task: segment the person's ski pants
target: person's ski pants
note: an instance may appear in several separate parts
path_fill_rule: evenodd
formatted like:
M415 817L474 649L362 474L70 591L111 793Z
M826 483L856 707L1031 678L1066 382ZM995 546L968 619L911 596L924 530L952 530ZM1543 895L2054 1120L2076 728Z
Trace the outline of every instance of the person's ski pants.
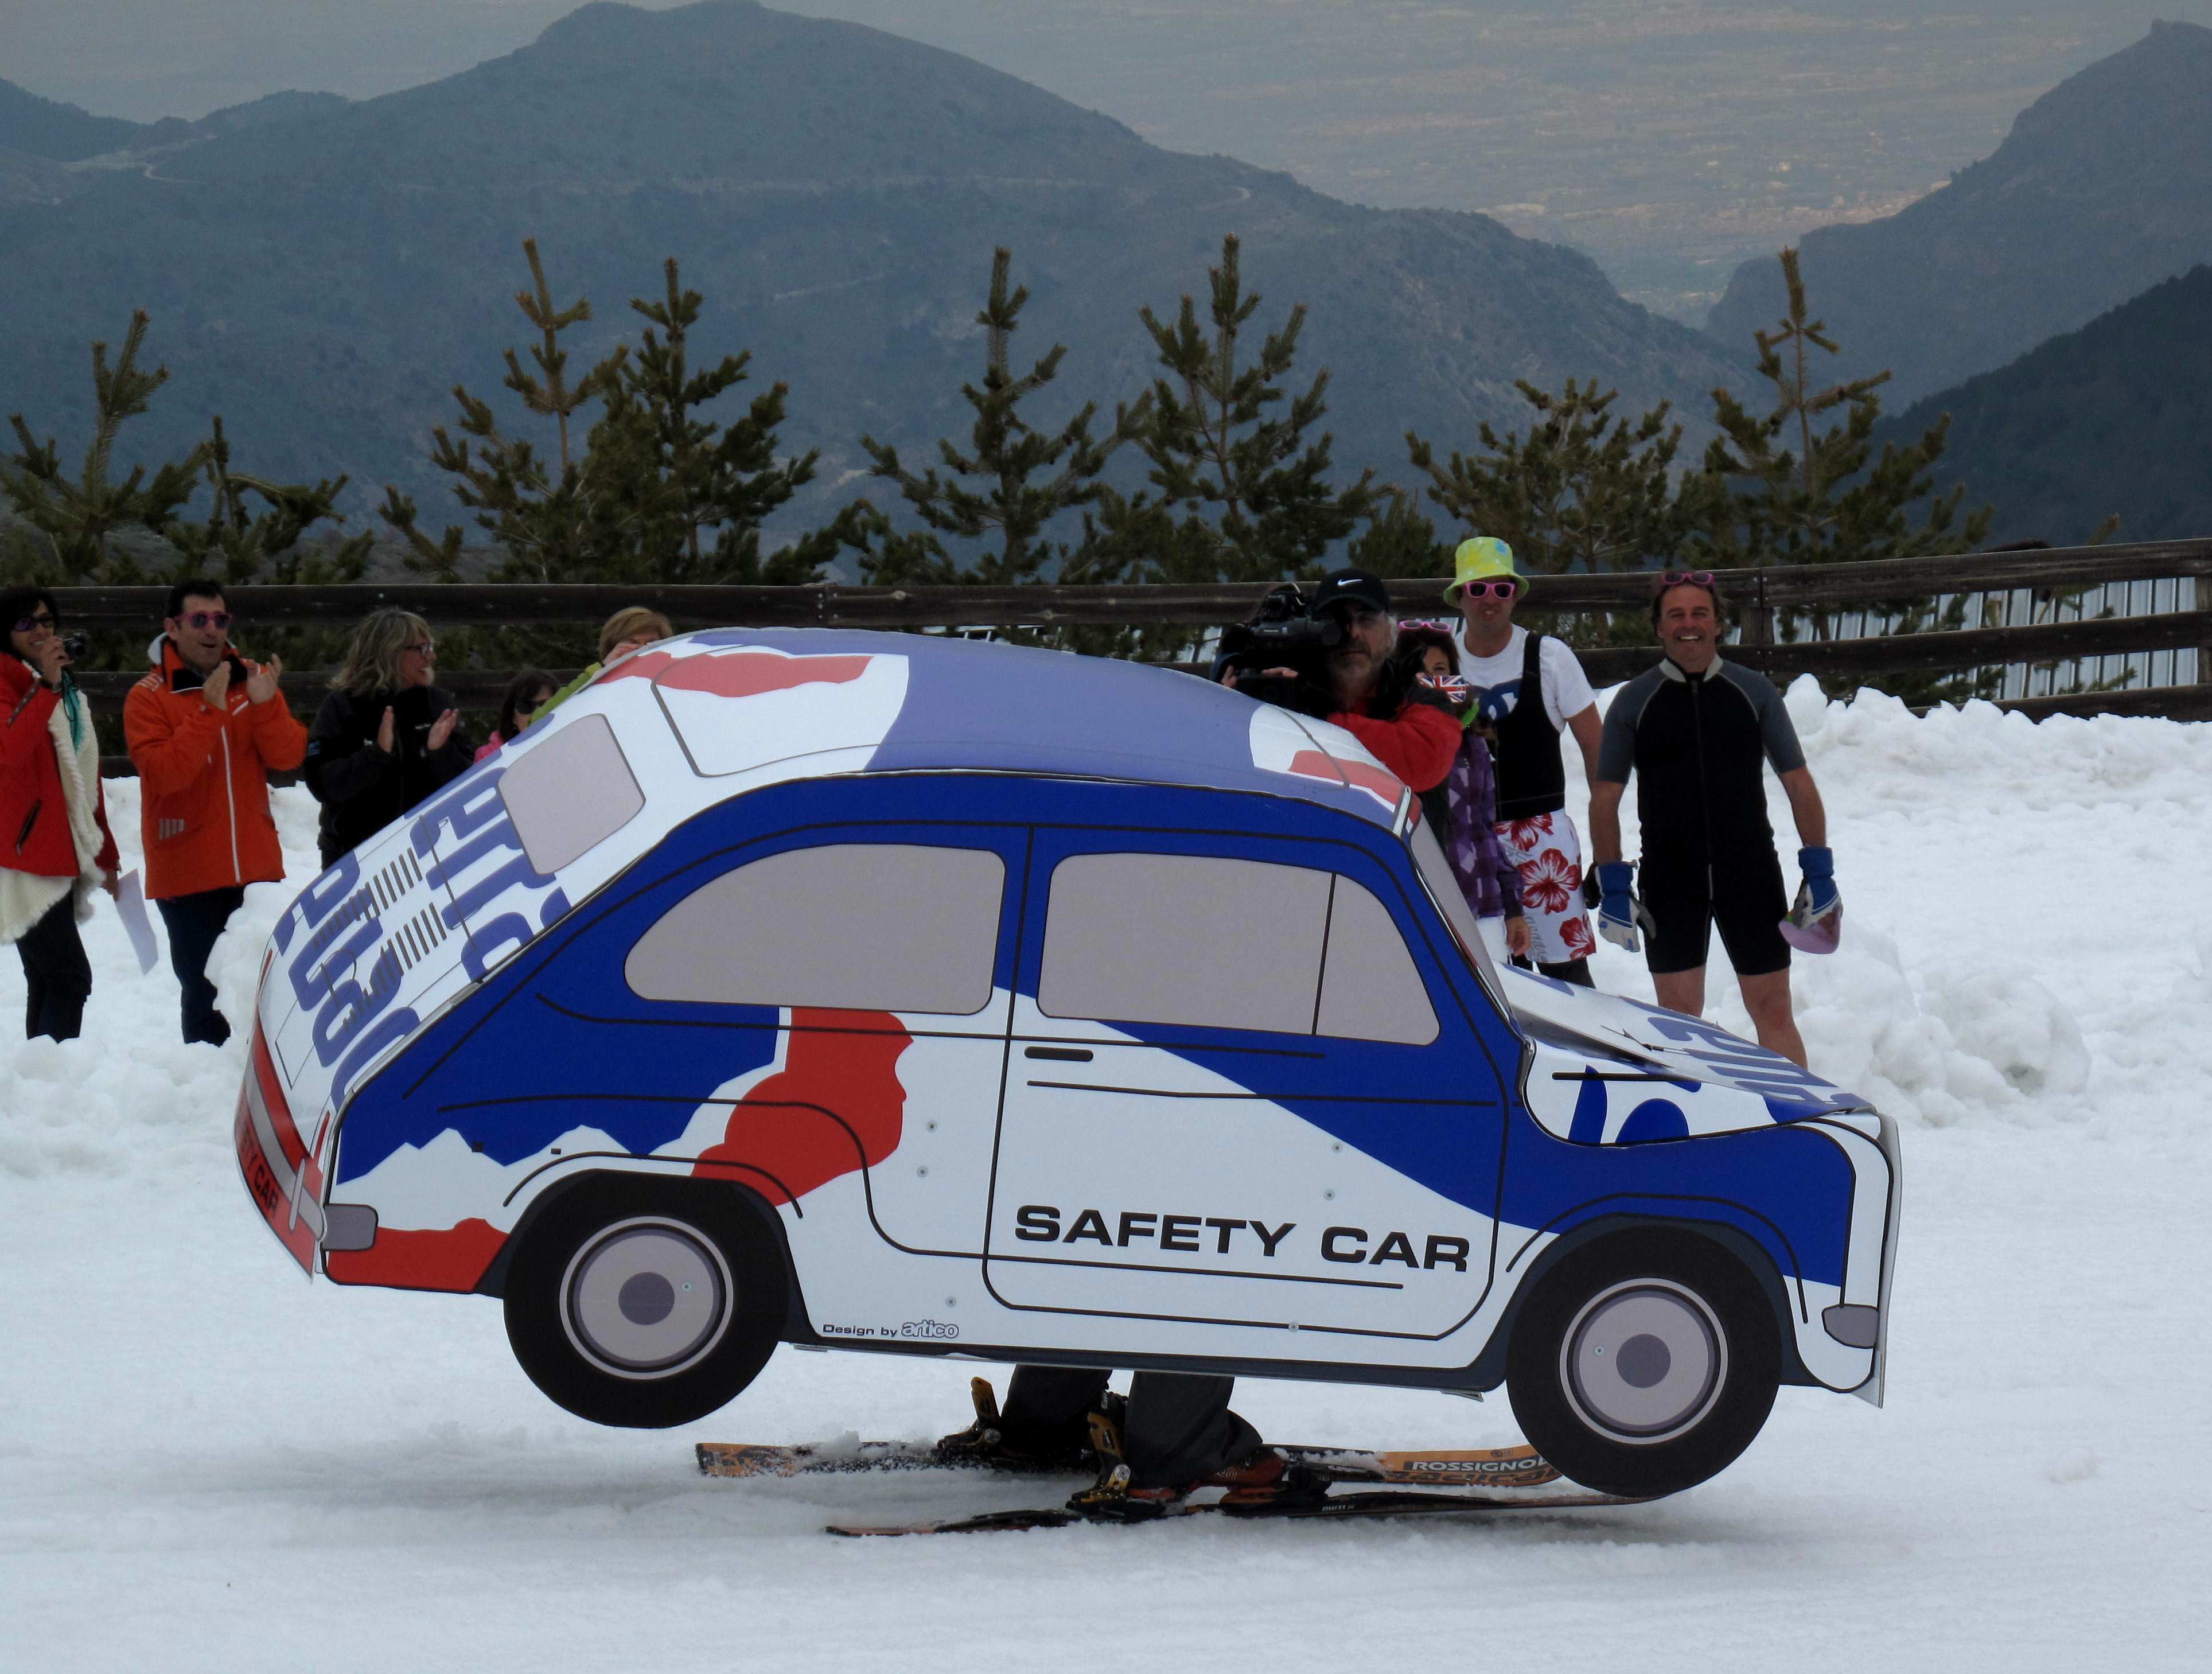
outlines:
M1234 1378L1146 1372L1133 1377L1121 1438L1133 1486L1185 1488L1245 1458L1263 1445L1255 1429L1229 1409ZM1024 1366L1016 1368L1000 1416L1009 1438L1065 1438L1085 1434L1088 1414L1098 1406L1110 1374L1103 1369Z
M76 893L72 887L18 940L16 946L24 971L27 989L26 1037L30 1039L43 1036L59 1041L78 1038L83 1011L92 987L92 972L80 938L76 916Z
M243 887L229 886L156 900L168 936L171 964L180 985L183 1038L186 1043L206 1042L220 1045L228 1038L228 1022L216 1011L216 989L204 973L213 947L244 898Z

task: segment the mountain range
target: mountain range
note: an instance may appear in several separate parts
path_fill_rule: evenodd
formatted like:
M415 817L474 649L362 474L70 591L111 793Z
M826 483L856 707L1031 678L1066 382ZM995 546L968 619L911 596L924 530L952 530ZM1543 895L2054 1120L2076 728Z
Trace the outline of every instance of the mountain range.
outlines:
M434 524L453 508L426 456L429 426L453 421L457 380L516 417L500 385L501 350L531 338L511 299L526 279L520 240L538 239L558 298L590 297L595 316L566 340L582 364L634 331L628 298L658 294L665 256L708 300L694 357L750 348L756 377L792 386L785 444L825 455L811 514L854 491L864 429L916 457L968 417L957 390L982 370L981 306L994 244L1008 245L1032 297L1013 348L1018 360L1067 344L1060 382L1038 401L1037 423L1136 394L1154 371L1139 305L1170 316L1237 232L1263 329L1309 304L1297 380L1327 366L1339 466L1404 473L1404 430L1465 447L1482 420L1521 424L1516 377L1555 388L1570 375L1620 387L1627 408L1669 399L1698 428L1729 361L1709 338L1623 301L1589 259L1469 213L1359 209L1231 159L1162 151L1120 124L967 59L859 26L793 16L739 0L708 0L672 12L587 4L520 52L433 84L361 102L299 94L114 138L96 119L9 91L0 141L46 182L0 207L0 412L23 411L39 433L82 438L90 413L88 340L118 338L134 307L152 313L149 352L173 374L135 435L143 451L177 450L221 412L243 464L287 478L349 472L357 509L386 481L417 495Z
M1843 378L1892 369L1887 399L1906 403L2009 362L2045 339L2075 328L2212 255L2212 30L2188 23L2155 23L2143 40L2069 77L2021 113L1999 149L1938 190L1887 219L1818 228L1803 237L1801 260L1813 312L1826 320L1843 351L1831 368ZM1765 259L1740 266L1707 323L1717 344L1734 353L1784 311L1779 264Z
M2003 367L1925 399L1886 422L1880 438L1916 436L1942 411L1953 416L1940 479L1967 483L1973 502L1996 505L1993 540L2041 539L2063 546L2088 539L2109 514L2121 515L2120 539L2202 539L2212 529L2212 271L2200 265Z

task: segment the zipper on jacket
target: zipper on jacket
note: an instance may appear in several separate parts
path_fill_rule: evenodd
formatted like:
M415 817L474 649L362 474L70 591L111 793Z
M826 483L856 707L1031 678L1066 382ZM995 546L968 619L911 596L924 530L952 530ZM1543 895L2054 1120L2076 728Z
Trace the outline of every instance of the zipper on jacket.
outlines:
M1699 782L1699 805L1705 835L1706 858L1707 898L1709 906L1715 894L1714 861L1715 856L1711 820L1711 804L1703 729L1702 699L1704 677L1700 676L1691 686L1693 708L1692 730L1696 746Z
M19 855L23 852L43 807L42 799L33 800L17 837L14 851Z
M229 815L229 834L234 885L243 885L242 870L239 856L234 788L231 763L228 729L229 713L226 711L222 734L226 793Z

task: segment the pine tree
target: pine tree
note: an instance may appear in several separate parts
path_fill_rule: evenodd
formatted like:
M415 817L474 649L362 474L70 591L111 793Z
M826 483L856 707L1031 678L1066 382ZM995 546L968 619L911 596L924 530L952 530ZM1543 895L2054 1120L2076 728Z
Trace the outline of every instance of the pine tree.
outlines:
M1329 545L1349 536L1375 508L1377 494L1371 469L1346 489L1330 485L1332 435L1306 438L1327 411L1328 371L1320 371L1303 393L1285 394L1307 311L1295 305L1281 329L1264 335L1255 356L1244 359L1244 334L1262 299L1242 286L1239 239L1225 236L1220 265L1210 269L1208 320L1201 326L1194 298L1186 295L1173 324L1163 322L1148 306L1139 311L1164 374L1155 380L1149 407L1133 424L1133 439L1149 464L1150 492L1103 502L1100 535L1107 551L1146 551L1146 579L1168 582L1261 582L1318 575Z
M1663 402L1634 422L1610 411L1619 393L1571 380L1556 397L1522 380L1515 386L1534 413L1526 435L1510 430L1501 438L1486 421L1479 426L1480 454L1455 453L1440 466L1429 443L1411 430L1406 435L1412 466L1429 478L1427 496L1460 528L1505 540L1522 565L1534 573L1633 570L1674 551L1681 533L1671 467L1681 438L1681 425L1668 423L1668 404Z
M1365 529L1352 543L1346 553L1348 563L1383 577L1435 577L1450 573L1451 549L1439 540L1433 521L1421 512L1417 496L1396 486L1385 486L1378 492Z
M135 311L120 352L110 365L106 341L93 343L95 414L93 437L75 480L63 472L58 440L39 442L21 413L10 416L20 448L0 474L0 485L20 522L11 527L0 576L62 585L130 585L214 575L229 584L344 581L358 578L373 541L367 533L310 548L305 539L317 524L345 522L336 504L349 479L343 476L311 485L286 484L232 470L232 450L221 415L212 417L210 435L178 460L132 469L120 482L114 480L114 454L124 423L143 414L170 375L164 366L145 372L137 363L150 322L145 311ZM204 478L211 493L211 507L203 520L185 514ZM127 529L155 538L129 551L112 539Z
M119 353L111 365L105 341L93 344L95 411L93 437L75 479L63 472L58 441L38 441L22 414L10 416L20 449L0 472L0 488L17 517L0 540L0 582L35 581L55 586L161 584L210 575L234 587L252 583L303 584L351 581L360 577L373 541L368 534L310 544L308 537L319 524L343 524L336 505L347 478L293 485L234 470L232 447L220 415L211 417L211 434L178 459L116 477L115 454L123 425L144 413L169 376L165 367L146 372L137 363L150 325L146 312L135 311ZM337 655L341 636L331 630L252 625L252 655L278 654L296 668L327 662ZM145 665L146 630L136 627L93 631L81 665L91 669L138 669ZM121 748L120 717L110 713L98 721L106 748ZM212 502L204 519L186 511L204 479ZM143 537L125 544L116 538L126 531Z
M811 580L837 545L836 525L765 559L760 554L760 523L811 478L817 454L780 460L775 444L788 391L781 382L754 399L744 416L727 427L702 411L748 380L749 353L726 356L702 372L690 365L690 334L699 320L703 298L682 286L676 260L664 262L665 297L630 304L647 324L639 351L623 343L572 383L561 335L592 317L588 299L556 306L533 240L524 243L534 284L515 299L541 341L530 350L534 374L507 349L505 385L532 415L554 420L558 466L526 439L503 433L491 405L456 385L461 440L439 427L433 431L432 462L454 478L453 493L503 553L489 575L497 581L795 582ZM457 579L465 535L453 527L434 542L421 530L414 502L388 487L382 515L413 546L410 566L444 579ZM572 447L572 420L594 400L602 407L579 455Z
M561 308L554 301L534 239L522 245L532 276L532 289L514 293L517 305L540 337L530 351L542 377L526 372L513 347L502 351L508 373L502 384L521 398L526 411L556 421L558 463L543 459L531 441L504 435L491 405L458 383L452 391L461 410L459 441L441 425L432 429L432 463L454 478L453 495L505 552L491 579L547 581L573 578L591 562L585 531L592 496L585 467L570 456L570 419L610 385L626 351L620 348L571 386L562 334L592 318L588 298ZM457 579L465 536L451 527L434 543L419 528L413 500L387 485L382 516L413 547L408 567L447 581Z
M335 503L348 478L324 479L313 485L284 484L231 470L231 447L220 416L214 417L204 469L213 502L206 520L195 522L171 516L158 531L180 552L182 575L216 577L234 585L258 582L283 585L343 584L358 581L373 545L373 536L366 533L313 550L305 544L306 533L319 521L343 522ZM258 514L248 504L249 494L263 503Z
M1048 566L1064 584L1115 579L1100 571L1117 567L1094 542L1078 549L1048 534L1056 519L1098 503L1107 491L1100 476L1112 455L1144 415L1145 404L1119 415L1113 433L1101 439L1091 434L1097 407L1091 402L1054 432L1036 429L1020 413L1021 404L1054 382L1066 350L1057 342L1019 378L1010 371L1009 345L1030 295L1026 286L1009 290L1011 252L995 249L987 304L974 318L986 331L986 364L981 384L964 383L961 393L975 414L966 449L940 439L939 464L917 475L902 463L896 448L863 435L873 475L893 482L923 528L902 533L873 510L854 527L850 543L860 552L862 577L875 585L973 583L1002 587L1037 581Z
M35 579L60 584L123 586L147 579L143 565L111 544L114 533L129 527L159 530L195 492L199 472L213 456L215 443L202 441L180 460L161 463L149 478L145 466L134 466L120 482L113 480L115 447L122 425L148 411L151 396L169 380L166 366L147 372L137 364L150 321L143 309L134 312L120 353L111 366L105 339L92 344L95 404L94 433L75 480L64 472L57 439L38 441L21 412L9 417L19 447L0 483L16 516L34 533L18 533L10 543L11 579Z
M631 306L647 323L637 353L615 356L605 412L589 438L603 496L594 508L596 540L621 578L678 583L801 584L812 580L838 546L838 527L813 532L764 559L760 550L760 525L812 478L817 454L781 460L775 448L789 390L781 381L753 398L744 415L725 427L703 411L749 378L750 351L726 356L701 372L690 366L690 334L700 319L703 296L682 287L676 259L664 262L665 297L653 301L634 298Z
M1817 389L1808 351L1838 352L1823 322L1810 316L1795 248L1779 253L1787 290L1787 313L1777 329L1757 331L1758 374L1773 387L1773 406L1763 416L1753 416L1725 388L1713 392L1719 435L1708 447L1702 477L1684 483L1681 502L1692 551L1717 567L1793 565L1956 554L1972 551L1984 538L1994 512L1987 506L1957 521L1965 486L1929 499L1949 421L1946 414L1911 444L1887 443L1873 459L1872 434L1881 413L1878 390L1889 371ZM1869 609L1891 633L1959 625L1962 598L1946 612L1934 612L1925 600L1886 601ZM1835 612L1808 612L1817 638L1833 636ZM1795 637L1799 624L1794 614L1782 624L1784 637ZM1917 523L1911 509L1923 499L1930 502ZM1842 423L1820 427L1841 409Z

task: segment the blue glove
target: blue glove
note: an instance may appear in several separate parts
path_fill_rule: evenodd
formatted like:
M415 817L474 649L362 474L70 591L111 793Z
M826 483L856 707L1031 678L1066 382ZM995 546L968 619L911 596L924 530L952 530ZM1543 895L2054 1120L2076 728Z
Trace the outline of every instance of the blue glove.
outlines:
M1834 881L1832 850L1827 847L1802 847L1797 855L1810 918L1817 919L1826 916L1840 904L1840 893Z
M1618 861L1599 864L1595 870L1600 885L1599 932L1602 937L1629 952L1637 952L1639 946L1637 934L1638 910L1632 890L1634 868L1632 863Z

